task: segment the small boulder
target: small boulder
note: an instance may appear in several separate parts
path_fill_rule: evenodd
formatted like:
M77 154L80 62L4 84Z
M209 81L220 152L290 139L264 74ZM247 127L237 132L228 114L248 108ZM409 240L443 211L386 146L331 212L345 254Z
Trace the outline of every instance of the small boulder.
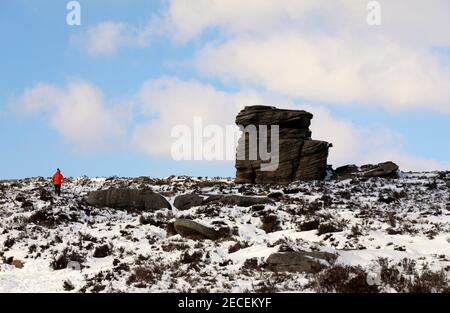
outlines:
M399 169L398 165L394 163L389 161L390 162L385 162L374 165L373 164L369 164L359 167L355 165L346 165L335 169L333 175L333 179L350 179L356 177L364 177L369 178L373 177L388 178L397 178L399 177L398 173Z
M359 167L353 164L351 165L347 165L339 167L334 170L334 173L333 178L338 179L346 179L351 178L354 174L359 172Z
M180 195L176 197L174 201L174 205L177 209L182 210L187 210L191 208L191 207L198 206L202 205L204 199L200 196L195 194L183 194L185 195Z
M100 246L99 246L95 248L93 256L95 258L104 258L110 255L111 255L111 249L109 245L105 244Z
M124 209L128 209L132 208L137 210L152 211L166 208L171 209L170 203L161 195L149 190L142 190L123 188L109 188L111 189L94 191L89 193L86 201L90 205L101 207L106 207Z
M33 207L33 203L31 201L27 200L26 200L22 202L21 207L22 208L27 208L25 209L31 208Z
M376 165L366 165L361 167L362 173L363 171L363 176L368 177L375 177L394 178L398 178L398 173L399 167L398 165L394 163L389 161L389 162L380 163Z
M152 179L150 177L144 176L140 176L138 177L133 179L133 182L139 184L150 184L152 183Z
M21 203L26 201L26 198L23 196L25 195L19 194L15 197L15 201L21 202Z
M272 192L267 195L267 197L276 201L280 200L283 196L283 193L278 191L276 192Z
M251 206L251 212L256 212L263 211L265 208L265 206L261 204L259 204Z
M13 260L11 265L15 266L16 268L21 269L23 268L25 263L23 261L14 259L15 260Z
M175 220L174 225L175 231L183 237L194 239L207 239L216 240L220 238L220 233L212 228L203 225L192 220L184 219L180 218Z
M332 262L336 257L334 254L323 252L314 251L310 252L304 251L299 251L297 252L280 252L274 253L269 256L267 260L268 268L273 271L301 272L310 273L317 273Z

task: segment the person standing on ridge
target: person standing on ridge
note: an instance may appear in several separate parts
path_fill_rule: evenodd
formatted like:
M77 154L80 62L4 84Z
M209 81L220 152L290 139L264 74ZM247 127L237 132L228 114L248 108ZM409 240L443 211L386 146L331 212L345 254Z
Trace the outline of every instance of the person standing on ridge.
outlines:
M54 185L55 189L55 192L59 197L61 193L61 184L64 179L63 175L61 173L60 169L58 168L54 175L52 177L52 181Z

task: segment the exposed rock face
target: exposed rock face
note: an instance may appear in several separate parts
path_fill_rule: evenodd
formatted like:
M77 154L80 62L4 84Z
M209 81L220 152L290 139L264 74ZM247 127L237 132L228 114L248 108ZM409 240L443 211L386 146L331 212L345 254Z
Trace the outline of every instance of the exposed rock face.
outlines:
M380 163L376 165L366 165L361 167L362 172L365 177L381 177L394 178L398 178L398 172L399 168L398 165L392 162L383 162L385 163Z
M301 251L296 252L282 252L274 253L269 256L267 260L268 266L270 270L277 271L298 272L315 273L327 266L330 262L336 258L334 254L323 252L311 251L313 252Z
M175 231L183 237L186 237L194 239L208 239L215 240L220 238L220 233L213 229L191 220L179 218L175 220L174 225Z
M246 196L232 195L228 195L218 196L214 195L206 199L205 202L212 203L220 203L226 205L231 205L231 206L235 205L243 207L249 207L253 205L262 204L272 204L275 202L274 201L267 197L254 197Z
M359 167L355 165L348 165L337 168L334 172L333 179L347 179L355 177L365 177L370 178L370 177L393 178L397 178L399 177L398 173L399 169L398 165L392 162L388 161L388 162L381 163L374 165L370 164Z
M141 210L146 210L151 211L166 208L170 209L171 207L170 203L161 195L148 190L142 190L122 188L110 188L110 189L94 191L89 193L87 199L87 203L94 206L127 209L131 208Z
M182 210L187 210L191 208L191 207L198 206L202 205L204 199L200 196L195 194L183 194L185 195L180 195L176 197L174 201L174 205L177 209Z
M272 204L275 202L273 200L267 197L254 197L250 196L230 195L205 195L206 197L204 200L200 195L194 194L184 194L176 197L174 201L174 205L177 209L182 210L187 210L192 207L199 206L204 204L213 203L219 203L225 205L247 207L260 204Z
M354 174L359 172L359 167L353 164L349 165L347 165L339 167L334 170L333 177L335 179L347 179L353 177Z
M278 109L274 107L264 106L248 106L237 115L235 124L245 127L252 125L256 126L259 141L260 133L259 125L267 125L267 143L268 149L272 155L278 153L279 159L279 164L277 169L270 171L261 171L261 164L268 163L268 161L262 161L259 152L256 160L251 160L249 150L250 137L248 132L244 132L239 141L236 165L236 183L270 183L287 184L293 181L302 180L322 180L326 177L328 151L330 144L326 142L311 139L310 123L313 116L311 113L301 110L292 110ZM271 149L271 136L270 125L279 125L279 143L278 148ZM238 155L243 155L246 157L240 159ZM245 150L245 155L241 152ZM261 148L258 143L259 150Z

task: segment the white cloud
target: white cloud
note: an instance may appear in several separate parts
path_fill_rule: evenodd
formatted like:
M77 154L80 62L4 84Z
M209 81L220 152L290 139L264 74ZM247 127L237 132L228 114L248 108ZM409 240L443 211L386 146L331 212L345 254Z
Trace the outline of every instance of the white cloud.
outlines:
M177 125L185 125L192 127L194 117L199 116L203 118L204 126L211 124L222 126L234 124L236 114L246 105L276 105L283 108L306 109L314 114L311 127L313 134L313 138L331 142L334 146L330 150L329 163L336 167L352 163L356 164L375 163L391 160L398 163L405 170L429 170L449 168L447 163L419 157L411 155L402 148L403 142L402 135L392 130L379 125L358 126L346 119L334 117L329 110L324 107L306 104L302 105L293 104L288 98L282 98L250 91L231 93L220 91L212 86L195 81L185 81L170 77L159 78L144 83L138 95L142 113L149 118L149 122L138 125L135 129L133 139L134 146L138 149L152 155L170 155L171 146L175 139L171 138L171 128Z
M84 32L76 33L71 39L73 45L84 50L94 56L111 55L128 42L127 34L129 31L129 26L126 24L117 22L107 21L98 24L89 28Z
M135 147L150 154L169 154L171 141L170 134L171 127L178 124L192 125L193 116L202 116L205 122L222 125L232 123L238 110L247 104L264 104L287 107L297 103L309 103L303 107L316 114L312 126L314 137L334 142L329 161L336 165L351 163L377 162L391 159L407 169L420 169L445 168L448 164L410 155L402 147L402 135L382 126L357 126L349 120L334 117L321 103L377 106L389 110L407 110L421 108L450 113L450 69L433 50L434 47L450 46L450 21L448 17L450 2L446 0L380 0L382 11L382 27L371 27L366 24L367 0L245 0L171 0L161 14L152 16L147 25L142 25L108 22L94 26L80 37L84 48L93 55L107 55L117 52L121 47L146 45L153 35L167 36L177 43L185 43L198 38L207 31L214 31L214 39L204 44L191 61L201 74L239 85L241 91L233 93L222 92L211 86L197 81L184 81L168 77L145 82L137 96L142 111L151 121L137 125L133 135L133 143ZM255 86L263 92L253 92Z
M204 126L212 124L222 126L233 125L236 114L247 104L257 103L261 101L260 96L253 92L226 93L218 90L211 86L203 84L197 81L183 81L173 77L165 77L145 82L137 96L140 105L141 113L151 119L148 123L138 125L134 131L133 140L135 147L150 154L169 155L174 139L170 137L172 128L177 125L185 125L192 127L194 117L201 117Z
M302 105L301 108L313 113L314 116L310 127L312 132L313 138L330 142L334 145L330 150L329 163L335 165L341 165L353 162L357 162L360 156L362 148L365 144L363 134L363 130L355 126L351 121L334 117L327 108L307 105Z
M419 107L450 113L450 69L432 49L436 46L450 46L450 20L446 16L450 9L450 3L445 0L428 1L422 0L399 0L381 1L382 13L382 27L369 27L366 22L367 11L366 7L367 1L343 0L330 1L326 0L279 0L220 1L202 0L193 2L188 0L172 0L163 16L161 26L174 40L184 42L194 39L207 30L218 30L219 35L199 51L194 62L200 72L228 81L239 82L244 88L253 85L262 86L269 92L277 92L294 98L341 103L357 102L362 104L382 106L389 109L409 109Z
M223 43L208 45L199 52L195 61L196 66L202 73L222 78L226 81L238 81L243 85L259 85L272 92L277 92L294 98L342 104L356 102L372 105L384 106L389 109L400 109L420 107L441 111L450 112L450 69L442 64L437 56L418 49L411 50L389 41L370 42L366 43L343 38L335 38L319 36L309 38L293 33L285 33L262 39L241 38L229 40Z
M85 51L93 56L110 56L118 52L121 48L128 47L136 47L141 48L147 46L152 36L158 34L159 31L156 27L156 22L160 20L156 16L151 19L149 23L141 26L132 25L128 23L109 21L102 22L90 27L84 32L75 33L71 38L72 45Z
M12 100L10 104L15 110L25 113L46 113L48 117L48 125L53 128L66 140L81 150L95 150L108 147L112 145L119 145L124 133L119 115L114 109L110 108L105 104L101 91L86 82L80 81L71 81L63 89L58 87L40 82L34 86L25 90L22 96Z
M415 155L407 152L404 147L404 136L398 132L381 125L367 125L363 127L355 124L348 120L334 117L326 108L304 105L303 108L313 113L314 117L311 127L313 137L333 143L333 147L330 150L328 162L336 167L348 164L355 164L359 165L368 164L374 164L387 161L392 161L398 164L403 171L417 171L446 170L450 170L450 162L436 160Z
M135 96L139 115L147 117L148 121L135 124L131 140L133 148L150 155L170 156L172 144L176 140L170 136L172 128L177 125L186 125L192 129L194 117L201 117L203 126L216 125L223 127L234 124L236 114L247 105L274 105L285 108L304 109L314 114L311 127L314 139L324 140L333 143L329 157L329 163L335 167L352 163L356 164L375 163L391 160L399 164L403 170L425 170L450 169L450 163L412 155L406 152L403 146L403 138L401 134L380 125L372 125L358 126L348 119L334 117L326 107L307 104L295 104L288 98L249 90L232 93L218 90L213 86L193 80L187 81L172 77L163 77L145 82ZM119 147L125 138L124 121L128 107L110 107L105 104L101 91L86 82L80 81L70 81L63 89L49 84L39 83L25 90L22 96L11 101L16 110L30 114L45 113L48 117L48 125L56 130L63 138L80 149L90 151L112 146Z
M13 101L12 105L18 106L26 112L38 112L51 110L56 104L58 100L63 96L61 90L54 86L40 82L37 82L34 87L30 88L26 88L21 98Z
M446 0L435 0L431 2L426 0L379 0L382 10L382 27L376 28L369 28L366 22L368 0L280 0L276 1L270 0L195 0L171 0L164 14L160 24L165 23L164 28L175 40L187 41L199 36L206 30L217 29L227 37L246 35L255 36L265 34L282 33L286 31L301 30L310 33L334 34L345 33L355 37L365 38L380 34L406 43L417 45L449 45L450 41L448 12L450 11L450 3Z
M424 108L442 112L450 112L450 65L444 63L432 48L442 46L450 46L450 20L446 17L450 9L450 2L443 0L428 1L422 0L380 0L382 11L382 26L372 27L366 24L367 10L365 0L281 0L277 1L269 0L171 0L161 13L151 16L147 24L137 25L108 21L99 24L76 36L74 41L93 55L111 55L124 46L145 46L153 35L170 36L174 41L185 42L197 38L207 30L218 30L218 35L201 49L193 62L201 73L228 81L239 82L244 89L254 85L263 87L270 93L276 92L294 98L333 103L357 103L384 107L390 109L403 109Z
M450 170L450 162L446 161L440 161L429 158L422 157L413 155L406 153L400 149L396 148L381 150L377 151L377 154L368 155L366 158L362 159L365 163L371 163L380 159L387 160L391 160L398 164L401 170L406 171L425 171L446 170Z
M170 36L177 41L186 42L202 34L202 32L208 29L218 28L227 34L234 33L250 32L254 33L274 28L284 17L284 21L291 20L296 16L304 16L304 12L308 9L315 6L314 1L309 0L305 1L287 0L272 1L270 0L248 0L244 1L234 0L228 0L224 1L216 0L198 0L194 2L187 0L172 0L164 15L165 28Z

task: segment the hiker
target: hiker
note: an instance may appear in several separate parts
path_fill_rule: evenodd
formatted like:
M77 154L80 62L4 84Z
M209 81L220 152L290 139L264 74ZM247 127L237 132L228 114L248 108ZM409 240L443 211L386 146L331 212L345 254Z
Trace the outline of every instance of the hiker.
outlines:
M55 188L55 192L59 197L61 193L61 184L64 179L63 175L61 173L60 169L58 168L54 175L52 177L52 181L54 184Z

